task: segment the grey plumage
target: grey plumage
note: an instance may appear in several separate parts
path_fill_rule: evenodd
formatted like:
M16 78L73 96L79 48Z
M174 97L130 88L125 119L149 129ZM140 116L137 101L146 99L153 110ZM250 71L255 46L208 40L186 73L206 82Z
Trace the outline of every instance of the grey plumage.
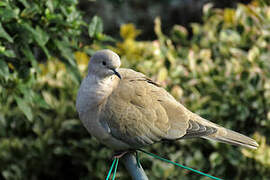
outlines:
M165 139L170 140L176 140L184 138L199 137L252 148L256 148L258 145L253 139L222 127L202 118L191 112L178 102L165 90L156 83L141 73L129 69L119 68L121 63L118 55L109 50L103 50L97 52L91 59L87 76L82 83L78 95L76 105L81 120L88 131L106 145L114 149L118 150L135 149L161 141ZM116 77L115 72L119 73Z

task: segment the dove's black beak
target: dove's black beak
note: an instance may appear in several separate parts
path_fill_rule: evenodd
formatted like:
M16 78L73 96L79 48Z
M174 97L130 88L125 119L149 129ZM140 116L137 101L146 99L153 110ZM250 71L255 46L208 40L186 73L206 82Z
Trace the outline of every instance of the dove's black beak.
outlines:
M114 73L115 75L119 77L119 79L122 79L121 75L119 74L120 73L115 70L117 69L111 69Z

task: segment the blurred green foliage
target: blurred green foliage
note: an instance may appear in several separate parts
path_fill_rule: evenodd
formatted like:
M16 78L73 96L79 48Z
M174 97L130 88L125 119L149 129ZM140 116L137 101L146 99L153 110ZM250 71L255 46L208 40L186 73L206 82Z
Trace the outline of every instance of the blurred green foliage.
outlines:
M35 86L37 73L40 73L39 64L47 59L58 58L67 64L73 69L72 73L76 76L76 65L73 53L74 49L78 48L81 31L81 26L85 24L82 20L81 13L76 9L77 1L33 1L17 0L11 1L5 0L0 2L0 63L1 99L1 103L6 105L2 108L12 109L15 100L19 108L26 116L29 121L34 121L33 108L34 104L43 108L48 108L42 97L31 87ZM79 77L77 71L77 78Z
M151 152L224 179L270 179L270 166L269 141L265 138L270 136L270 46L270 7L258 0L248 5L238 5L236 9L213 9L210 4L204 6L203 24L192 24L192 34L189 34L185 27L175 25L168 36L163 33L160 19L156 17L154 29L157 37L155 41L137 41L136 38L140 33L133 24L123 25L120 30L121 40L116 41L103 33L103 27L101 19L93 16L88 28L92 43L78 50L79 45L80 27L83 23L80 12L76 10L76 1L69 0L61 1L61 7L58 1L27 1L0 1L0 13L7 15L0 17L1 21L0 32L0 104L0 179L104 179L111 161L112 151L98 142L88 134L78 119L75 107L76 94L80 81L77 71L83 76L85 74L89 57L96 49L109 48L117 52L121 57L124 67L133 68L146 74L161 84L181 102L193 111L212 121L247 135L252 135L256 132L254 138L260 142L261 146L255 151L204 140L192 139L175 142L167 142L159 143L147 148ZM141 154L141 162L150 179L205 179L205 178ZM130 179L120 160L117 178L124 179ZM54 12L52 21L46 16L46 12ZM46 61L39 59L42 53L47 54ZM29 28L22 27L20 22L28 23ZM24 10L30 14L24 18ZM32 5L26 10L28 2ZM54 23L47 26L45 22ZM111 41L109 45L104 41ZM39 51L36 56L35 49ZM61 17L59 21L54 19Z

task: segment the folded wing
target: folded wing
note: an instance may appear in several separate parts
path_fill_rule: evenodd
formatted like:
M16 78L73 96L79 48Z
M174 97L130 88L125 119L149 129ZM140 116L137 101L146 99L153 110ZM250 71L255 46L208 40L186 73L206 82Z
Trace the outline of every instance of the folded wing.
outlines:
M204 119L188 110L178 102L165 90L142 74L129 69L119 69L122 78L117 87L107 99L101 111L103 111L101 118L100 116L102 122L106 122L106 125L109 129L112 136L128 144L134 149L163 140L171 140L194 137L199 137L216 140L236 145L240 145L248 147L254 148L258 145L254 140L238 133L224 128L209 121Z
M179 103L169 94L163 89L142 74L131 70L121 69L120 71L122 78L118 86L108 98L102 109L104 112L101 120L106 121L111 132L112 136L125 142L135 148L141 147L165 139L177 139L185 135L189 126L188 117L185 113L184 109L182 109Z

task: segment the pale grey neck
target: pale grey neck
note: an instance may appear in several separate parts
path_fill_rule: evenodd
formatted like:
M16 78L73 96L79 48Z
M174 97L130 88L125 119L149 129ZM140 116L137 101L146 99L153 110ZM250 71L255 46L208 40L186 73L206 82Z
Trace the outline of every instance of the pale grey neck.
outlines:
M103 103L106 102L106 98L110 95L118 83L118 77L112 76L105 78L101 79L94 75L90 74L86 76L86 77L81 84L78 94L77 98L76 107L79 114L80 118L84 125L90 133L101 141L105 143L111 143L116 140L111 138L111 136L108 131L100 121L100 111L103 106ZM113 144L119 144L118 142Z
M77 109L79 113L85 112L91 109L96 110L96 107L98 110L98 106L101 105L104 100L105 99L111 94L114 87L116 83L116 79L112 76L101 79L94 75L90 74L88 74L81 84L78 94L76 105Z

